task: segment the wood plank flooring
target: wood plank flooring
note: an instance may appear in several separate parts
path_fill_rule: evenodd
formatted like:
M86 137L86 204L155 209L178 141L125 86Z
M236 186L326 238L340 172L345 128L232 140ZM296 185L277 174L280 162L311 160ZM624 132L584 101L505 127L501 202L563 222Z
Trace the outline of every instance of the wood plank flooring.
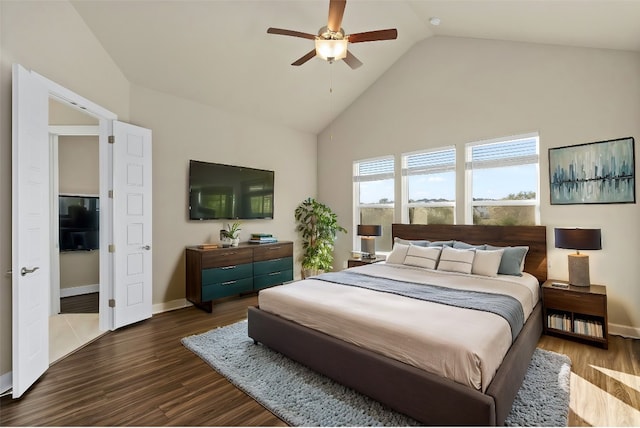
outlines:
M257 296L247 296L215 304L211 315L193 307L156 315L152 319L109 333L52 366L44 376L20 399L0 398L0 426L67 426L71 425L94 426L120 426L125 425L148 426L172 425L187 426L285 426L283 422L228 382L199 358L182 346L179 341L184 336L201 333L246 318L246 307L257 303ZM609 414L610 397L618 401L618 414L611 414L606 425L639 425L632 418L640 407L640 387L626 384L634 380L640 384L640 341L611 336L609 351L544 335L540 342L540 347L569 355L573 362L573 372L581 379L572 386L572 408L568 422L573 426L595 425L593 414Z
M60 313L64 314L67 313L99 313L99 293L95 293L90 293L81 295L65 297L60 299Z

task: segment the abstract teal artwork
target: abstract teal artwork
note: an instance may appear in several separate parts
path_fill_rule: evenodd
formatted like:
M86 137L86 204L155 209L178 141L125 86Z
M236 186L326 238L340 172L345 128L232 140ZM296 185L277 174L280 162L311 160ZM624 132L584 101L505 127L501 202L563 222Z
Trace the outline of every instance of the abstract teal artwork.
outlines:
M550 196L552 205L583 204L635 203L635 160L634 137L618 139L549 149Z

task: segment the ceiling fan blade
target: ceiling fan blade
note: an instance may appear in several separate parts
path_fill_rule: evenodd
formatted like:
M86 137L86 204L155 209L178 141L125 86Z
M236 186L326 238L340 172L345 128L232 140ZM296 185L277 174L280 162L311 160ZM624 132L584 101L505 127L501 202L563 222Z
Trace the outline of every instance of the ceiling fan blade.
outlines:
M269 29L268 27L267 33L271 34L275 34L289 36L297 37L315 40L316 36L311 34L292 30L282 29L270 27Z
M346 0L330 0L329 9L328 21L327 28L331 31L336 32L340 31L346 4Z
M385 30L381 30L365 32L353 34L348 35L348 39L350 43L356 43L373 41L388 40L397 39L397 29L387 29Z
M353 69L357 69L364 64L358 59L349 51L347 51L347 54L345 58L343 58L343 61Z
M305 63L311 59L316 56L316 50L314 49L308 53L291 64L293 66L299 66Z

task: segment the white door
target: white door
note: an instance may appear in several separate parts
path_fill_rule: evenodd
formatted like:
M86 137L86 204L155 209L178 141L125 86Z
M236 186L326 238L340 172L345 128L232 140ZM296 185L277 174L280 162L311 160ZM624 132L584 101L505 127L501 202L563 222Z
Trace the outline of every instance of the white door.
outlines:
M48 89L26 69L18 65L13 65L12 96L12 356L13 398L19 398L49 367L49 284L50 280L49 241L49 147L48 124Z
M121 122L113 121L113 132L115 139L113 146L113 212L114 274L113 325L114 329L152 317L152 189L151 158L151 130Z

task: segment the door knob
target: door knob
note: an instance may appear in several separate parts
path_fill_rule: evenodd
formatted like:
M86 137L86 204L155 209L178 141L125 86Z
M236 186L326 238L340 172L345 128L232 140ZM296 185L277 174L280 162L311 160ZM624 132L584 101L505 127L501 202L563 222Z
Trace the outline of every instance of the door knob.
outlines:
M150 250L151 248L151 246L150 245L146 245L141 248L145 250Z
M25 268L27 267L22 267L20 272L22 277L30 273L32 273L39 269L39 267L35 267L31 269Z

